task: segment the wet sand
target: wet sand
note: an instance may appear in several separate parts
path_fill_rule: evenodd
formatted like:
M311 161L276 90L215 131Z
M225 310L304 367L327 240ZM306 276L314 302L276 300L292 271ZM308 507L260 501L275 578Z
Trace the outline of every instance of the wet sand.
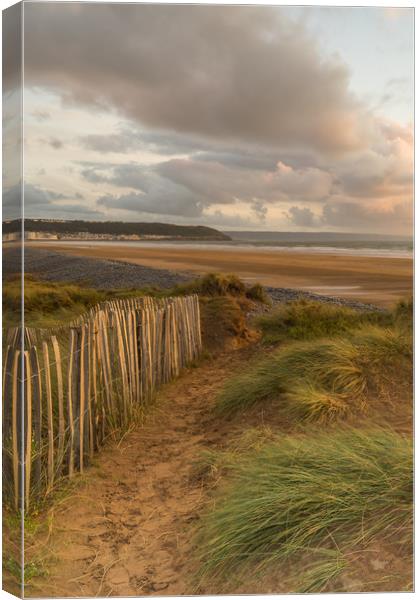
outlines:
M69 245L53 242L45 243L35 242L27 245L44 248L73 255L125 261L150 267L189 272L200 274L212 272L234 273L250 283L257 281L268 286L301 289L321 294L330 295L374 303L387 308L400 299L408 297L412 293L413 261L409 258L372 257L326 254L300 253L246 249L228 251L217 248L185 248L173 246L151 247L112 245L97 246L82 242L78 245Z

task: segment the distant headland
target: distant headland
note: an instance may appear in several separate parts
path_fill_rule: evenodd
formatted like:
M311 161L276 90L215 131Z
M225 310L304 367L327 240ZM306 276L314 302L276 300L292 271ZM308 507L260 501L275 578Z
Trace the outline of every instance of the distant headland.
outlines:
M215 241L227 241L231 240L230 236L210 227L198 225L192 226L158 223L107 221L103 222L97 221L70 220L34 219L25 218L25 236L29 239L42 239L125 240L140 240L144 239L155 240L192 240ZM3 221L3 241L21 231L21 220Z

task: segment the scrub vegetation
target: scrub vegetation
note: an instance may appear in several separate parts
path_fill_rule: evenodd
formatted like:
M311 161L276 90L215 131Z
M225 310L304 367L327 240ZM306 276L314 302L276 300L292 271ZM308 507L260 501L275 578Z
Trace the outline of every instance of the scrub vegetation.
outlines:
M260 592L269 589L286 592L394 591L411 589L412 519L413 484L411 424L412 420L412 301L401 302L393 311L365 313L319 303L298 301L286 305L257 321L261 329L263 342L276 345L264 352L263 358L252 360L225 382L216 400L215 411L217 418L246 422L246 415L269 409L280 417L271 423L264 418L264 427L248 429L221 449L203 452L192 473L208 485L211 500L202 512L195 539L198 560L196 586L209 592ZM370 563L378 553L391 558L383 565L405 560L406 568L393 573L374 568ZM281 428L282 418L289 428Z
M102 300L142 295L164 296L197 293L200 299L205 361L194 366L169 405L178 413L173 432L165 425L165 436L174 435L175 444L188 440L179 457L180 465L192 465L174 505L194 496L184 559L188 564L188 593L250 593L410 591L412 587L412 371L413 337L412 300L401 301L392 311L362 311L320 302L294 301L271 309L261 285L248 286L235 276L210 274L168 290L153 288L102 291L74 285L47 283L28 277L25 287L25 313L28 326L46 326L66 322ZM2 288L6 320L15 320L20 311L19 280L11 280ZM165 453L170 444L161 447L164 474L169 460ZM186 526L177 512L169 527ZM160 438L149 442L160 448ZM33 569L33 580L43 580ZM193 426L190 439L184 429ZM187 590L173 586L171 593ZM193 377L195 384L189 387L188 377ZM191 410L197 413L191 426ZM164 502L158 494L152 502ZM263 310L265 316L251 316Z

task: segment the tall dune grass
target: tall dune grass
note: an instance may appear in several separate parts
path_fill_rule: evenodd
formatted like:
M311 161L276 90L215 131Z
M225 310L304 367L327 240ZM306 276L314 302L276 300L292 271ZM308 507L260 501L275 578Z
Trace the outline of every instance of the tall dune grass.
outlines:
M379 401L386 396L387 390L396 387L401 381L403 388L411 380L412 340L406 331L370 326L346 337L326 339L309 342L295 342L277 351L254 366L227 381L217 400L217 409L220 413L227 414L246 409L262 401L274 398L282 399L284 407L306 419L328 420L355 411L365 410L368 395L374 394Z
M313 436L286 436L244 455L231 464L229 482L220 489L214 504L201 519L196 540L201 565L199 581L226 585L228 590L252 579L254 573L264 573L269 566L277 569L292 558L294 571L300 571L295 560L310 557L311 568L307 571L303 588L289 591L322 591L345 567L346 553L357 547L363 547L378 538L396 543L403 554L409 554L412 519L412 449L410 440L391 431L374 429L364 431L348 430Z

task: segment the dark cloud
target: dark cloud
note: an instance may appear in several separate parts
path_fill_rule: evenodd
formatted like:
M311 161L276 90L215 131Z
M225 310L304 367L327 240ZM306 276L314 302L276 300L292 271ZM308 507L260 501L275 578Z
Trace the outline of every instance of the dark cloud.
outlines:
M229 146L218 144L191 136L169 132L156 132L136 129L133 125L132 129L122 128L117 133L109 134L92 134L80 137L79 142L83 148L103 154L115 153L120 154L127 154L139 151L147 151L165 156L170 155L187 155L192 156L197 160L213 162L219 162L224 165L250 169L275 170L277 164L284 156L289 157L288 152L281 150L274 151L260 146L244 148L233 145ZM315 159L313 155L307 163L314 163ZM300 163L305 159L299 156Z
M81 175L88 181L95 184L106 184L120 188L128 188L136 193L126 193L100 199L103 205L116 207L126 205L129 210L142 210L171 215L185 209L187 216L193 216L214 205L233 204L240 202L247 203L259 220L264 220L267 210L266 203L285 202L304 199L308 201L324 200L328 196L331 185L331 176L327 173L313 168L294 170L281 162L277 164L275 171L247 170L237 167L229 167L217 162L204 161L189 159L174 159L149 166L132 163L124 164L92 163L82 166Z
M132 135L128 133L118 133L114 134L92 134L80 137L80 143L84 148L98 152L102 154L115 153L125 154L142 148L141 141L137 139Z
M97 203L100 207L104 207L110 209L122 210L137 213L145 213L175 216L182 216L186 218L197 217L202 217L204 206L198 198L179 190L172 188L170 195L160 195L158 189L154 190L148 195L134 192L120 195L106 195L98 198Z
M126 154L135 151L148 151L163 155L169 155L190 154L201 151L213 149L213 145L209 142L194 136L187 135L174 132L162 132L138 129L133 122L129 128L127 127L120 128L117 133L109 134L92 134L79 137L80 144L86 149L95 151L102 154L113 153L117 153Z
M196 160L211 162L217 162L229 167L235 167L246 170L251 169L258 169L268 171L275 171L280 158L278 153L269 152L261 150L256 152L249 150L242 150L238 149L235 151L215 151L199 152L192 157Z
M16 183L16 184L6 188L3 188L2 197L2 216L3 220L5 220L21 218L22 214L22 186L21 182Z
M55 149L58 150L63 148L63 142L57 138L53 137L48 138L50 139L45 140L45 143Z
M227 6L125 5L76 3L30 3L25 6L25 73L27 85L45 86L76 102L115 108L128 117L150 127L202 136L212 139L307 147L330 153L342 152L362 146L371 120L349 91L349 73L342 63L321 56L315 43L306 33L304 27L289 20L280 7ZM90 138L86 143L97 144L99 140Z
M94 209L74 201L79 200L83 200L83 195L79 193L72 195L68 195L41 188L41 187L25 182L23 197L21 184L17 184L4 190L3 195L3 207L7 210L14 208L14 215L7 218L18 218L21 211L20 207L23 200L25 216L33 218L51 216L74 218L75 214L80 214L82 218L99 217L100 213Z

